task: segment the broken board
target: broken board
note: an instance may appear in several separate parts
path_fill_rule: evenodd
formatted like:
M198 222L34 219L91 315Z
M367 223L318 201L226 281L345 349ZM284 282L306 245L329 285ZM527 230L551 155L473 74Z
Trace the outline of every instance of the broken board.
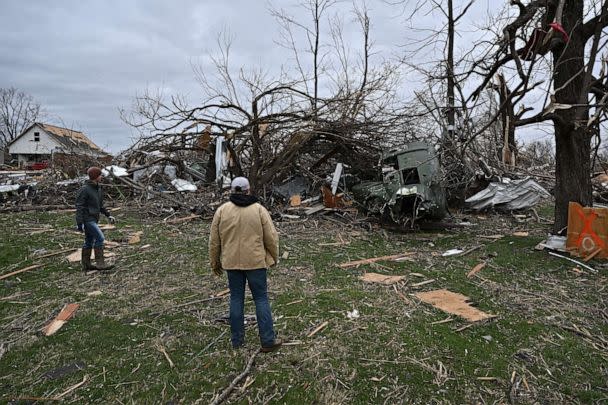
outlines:
M358 278L361 280L367 282L384 284L385 285L391 285L403 280L407 277L403 276L394 276L381 274L370 272L363 275Z
M128 236L130 237L128 239L128 244L131 245L140 243L141 239L141 235L143 235L143 231L138 231Z
M62 309L58 315L48 324L44 327L42 331L45 336L49 336L53 334L59 330L70 318L72 318L76 311L79 307L79 304L73 303L75 304L66 304Z
M469 297L443 289L439 290L436 290L414 294L418 299L448 313L459 316L471 322L475 322L493 318L496 316L494 315L488 314L478 309L473 307L468 303Z
M414 255L414 252L408 252L400 254L383 256L364 259L343 263L338 265L338 267L343 268L353 267L361 265L374 263L378 261L398 261L407 260L408 257Z

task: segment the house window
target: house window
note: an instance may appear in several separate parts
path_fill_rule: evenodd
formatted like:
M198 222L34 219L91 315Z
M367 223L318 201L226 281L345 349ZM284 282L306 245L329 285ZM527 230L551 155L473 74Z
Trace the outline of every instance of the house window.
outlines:
M35 142L39 142L40 140L40 133L38 132L34 132L34 140Z

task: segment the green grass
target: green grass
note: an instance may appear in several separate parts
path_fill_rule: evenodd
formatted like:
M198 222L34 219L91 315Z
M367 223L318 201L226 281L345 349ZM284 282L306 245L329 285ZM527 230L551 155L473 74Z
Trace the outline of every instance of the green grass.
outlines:
M515 223L508 217L471 216L476 227L449 231L401 234L382 231L349 230L321 220L314 227L280 222L281 248L290 255L269 272L269 289L278 335L294 343L273 354L259 355L247 380L243 381L227 401L233 403L475 403L480 401L503 403L597 403L608 400L608 372L605 265L594 260L598 274L573 272L573 264L533 249L549 230L536 222ZM231 350L228 325L215 321L228 313L228 298L182 305L211 297L226 288L226 280L212 275L207 263L208 222L200 221L173 226L142 219L125 211L120 213L118 229L106 232L107 240L125 240L131 232L143 231L141 243L110 249L118 255L117 272L84 275L76 264L67 264L62 255L38 260L35 253L80 247L82 236L72 231L72 217L67 214L39 213L0 216L0 275L40 262L43 267L0 281L0 342L7 351L0 358L0 402L27 397L53 398L87 378L86 382L63 397L65 402L86 403L208 403L240 373L259 343L255 326L246 327L246 349ZM489 322L472 324L416 300L414 293L441 288L467 295L479 309L498 316ZM68 302L80 302L78 313L53 336L45 337L39 331ZM414 251L414 261L386 262L343 269L336 265L352 260ZM357 277L370 271L406 276L406 281L394 287L362 283ZM79 361L87 367L53 380L44 373ZM441 257L448 248L476 248L465 256ZM482 260L487 266L471 279L465 275ZM54 232L29 235L33 228L54 228ZM346 312L356 308L360 313L359 319L347 319ZM515 230L529 230L529 237L511 236ZM325 321L328 325L310 338L308 334ZM319 243L339 242L341 237L347 244L319 247ZM256 313L248 294L246 314ZM412 284L433 279L432 283L417 288ZM496 240L481 237L496 234L505 236ZM101 296L89 296L92 291L102 291ZM542 216L546 216L549 208L541 207Z

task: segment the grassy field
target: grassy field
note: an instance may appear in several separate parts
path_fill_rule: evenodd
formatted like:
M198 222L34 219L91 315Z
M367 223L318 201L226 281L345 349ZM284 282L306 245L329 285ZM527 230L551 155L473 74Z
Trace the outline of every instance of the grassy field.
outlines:
M227 399L228 403L343 404L448 403L608 403L608 318L605 263L590 261L597 274L533 248L547 234L550 226L533 218L470 215L471 227L433 232L395 233L372 226L370 230L321 218L277 223L281 238L281 263L269 272L269 289L277 333L290 343L275 354L257 354L252 369ZM106 238L120 244L108 251L115 253L118 265L114 272L86 274L65 260L66 253L48 257L42 255L81 246L81 236L72 230L73 216L68 213L0 214L0 276L36 263L43 266L0 281L0 403L20 403L56 399L77 403L211 403L243 370L260 345L255 324L248 325L246 348L231 350L228 325L222 321L228 311L226 279L214 276L207 265L208 220L173 225L141 217L124 209L115 213L120 221L116 230L106 231ZM497 317L487 322L471 323L419 301L413 293L443 288L469 296L476 307ZM80 303L77 313L53 336L44 336L40 330L68 303ZM412 261L385 261L349 268L336 266L352 260L410 252ZM405 276L405 280L392 286L365 283L358 278L366 272ZM440 254L451 248L472 249L467 255L444 257ZM481 261L487 265L471 279L466 274ZM139 244L125 243L135 231L143 231ZM245 313L255 314L249 293ZM356 308L361 316L350 320L346 313ZM311 332L327 321L327 325L310 337ZM526 231L528 236L515 236L515 231ZM538 211L547 218L549 209Z

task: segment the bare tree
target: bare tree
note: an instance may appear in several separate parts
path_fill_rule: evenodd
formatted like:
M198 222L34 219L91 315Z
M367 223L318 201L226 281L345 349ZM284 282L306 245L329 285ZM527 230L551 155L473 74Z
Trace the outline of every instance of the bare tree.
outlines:
M404 139L407 125L403 116L398 110L398 76L395 69L384 61L370 63L371 48L369 15L363 5L354 9L355 20L361 32L362 46L351 53L360 58L360 63L346 63L349 53L337 20L324 17L335 1L309 0L305 5L312 19L312 29L281 11L274 13L284 28L284 41L293 51L295 66L284 66L274 77L261 69L233 68L230 63L232 38L225 33L218 36L218 52L210 58L214 68L194 66L195 74L202 91L202 101L195 107L189 107L181 97L163 97L162 93L153 94L148 92L136 99L132 114L124 113L127 122L143 131L147 143L153 142L156 148L163 144L175 148L175 139L186 140L179 145L193 145L193 140L202 134L198 128L209 127L212 135L225 135L233 162L231 169L235 175L245 174L249 177L253 188L259 189L266 184L279 180L294 172L296 167L303 171L318 167L330 156L338 156L346 162L362 166L380 149L385 139ZM322 41L322 29L328 29L328 42ZM337 52L321 51L330 47L341 47ZM303 39L305 52L300 51L298 40ZM295 70L295 78L290 74Z
M35 102L32 96L12 87L10 88L0 88L0 149L4 147L22 133L26 129L36 121L41 113L41 107L39 103Z
M485 59L476 62L475 71L484 77L483 83L471 97L476 97L498 72L512 71L508 79L512 89L501 105L501 109L510 104L522 103L539 95L532 90L542 83L547 87L542 108L531 115L522 114L514 124L519 127L548 121L553 124L556 150L555 232L562 230L567 224L569 201L577 202L585 206L592 206L591 168L592 138L599 147L600 124L606 119L606 101L608 97L608 77L599 56L606 46L608 37L605 29L608 25L608 1L560 0L526 1L511 0L511 4L517 7L518 13L503 20L502 34L488 49Z

